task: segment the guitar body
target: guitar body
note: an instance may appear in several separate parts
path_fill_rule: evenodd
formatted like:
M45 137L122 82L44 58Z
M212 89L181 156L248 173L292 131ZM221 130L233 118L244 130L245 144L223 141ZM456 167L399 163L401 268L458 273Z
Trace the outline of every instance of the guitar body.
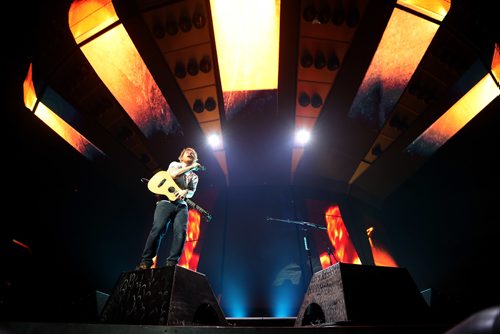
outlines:
M170 201L176 201L176 192L180 191L181 189L175 182L171 176L167 171L159 171L149 180L147 186L150 191L156 194L163 195L167 196Z
M149 190L153 193L160 195L165 195L171 201L176 201L176 193L182 190L175 182L170 174L166 171L160 171L153 175L149 180L147 185ZM191 207L199 211L205 218L208 222L212 219L212 215L191 200L190 199L186 199L187 204Z

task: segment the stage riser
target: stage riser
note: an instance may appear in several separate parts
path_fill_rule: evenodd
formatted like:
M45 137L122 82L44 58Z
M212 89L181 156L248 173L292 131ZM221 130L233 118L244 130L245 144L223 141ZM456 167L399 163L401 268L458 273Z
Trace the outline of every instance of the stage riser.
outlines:
M111 295L103 309L100 319L101 323L114 324L153 325L187 326L208 325L226 326L227 322L205 275L178 266L144 270L140 270L122 273Z
M379 324L420 324L430 322L430 309L405 268L398 268L338 263L334 265L315 273L312 278L298 313L295 326L300 326L324 323Z

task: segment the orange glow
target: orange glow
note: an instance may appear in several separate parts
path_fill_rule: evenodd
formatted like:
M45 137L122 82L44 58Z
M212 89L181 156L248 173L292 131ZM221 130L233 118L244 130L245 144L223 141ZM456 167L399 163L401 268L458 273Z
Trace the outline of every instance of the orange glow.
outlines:
M328 252L325 252L320 254L320 261L322 268L323 269L324 269L338 262L333 258L333 256L328 254Z
M189 212L188 223L187 236L186 241L183 252L179 261L179 266L195 271L197 270L199 259L199 253L195 252L196 246L197 246L200 234L200 225L201 217L199 212L195 210L190 209Z
M439 26L434 23L396 8L391 17L377 50L355 98L351 109L348 113L349 117L358 119L374 129L381 129L396 104L433 38Z
M374 231L374 227L369 227L371 228L367 229L367 234L369 241L373 257L375 265L380 266L398 267L395 261L390 254L386 251L380 246L375 246L375 245L372 238Z
M496 43L495 46L494 51L491 68L492 69L492 73L496 81L499 82L500 80L500 44Z
M500 90L492 76L487 74L469 91L446 112L429 127L407 147L406 151L412 154L418 154L424 156L429 156L445 143L482 110L493 100L500 95ZM498 68L500 64L497 63Z
M28 249L26 250L30 251L30 247L27 245L15 239L12 239L12 242L18 245L23 248Z
M325 218L327 223L327 231L329 239L333 247L333 250L335 257L339 262L355 264L361 264L361 261L350 239L339 209L338 205L336 205L328 208L325 214ZM326 255L326 260L329 266L328 254ZM332 261L334 260L332 255Z
M37 99L35 90L32 77L32 64L30 64L27 75L23 83L24 104L28 109L33 110L34 110L35 104Z
M91 160L97 155L105 156L106 155L77 131L57 115L40 101L36 104L37 99L37 98L32 79L32 65L31 63L28 72L28 73L23 83L24 95L24 102L26 107L33 111L33 109L36 105L36 109L33 113L74 148L87 158Z
M398 4L408 8L414 10L419 13L423 14L436 20L441 22L450 10L451 5L450 0L431 0L433 1L425 0L398 0L397 2Z
M71 6L68 19L70 28L77 44L79 44L114 23L118 21L118 17L110 0L74 0Z
M168 104L126 31L124 27L120 24L92 40L80 41L86 43L81 45L81 50L100 78L131 118L141 130L147 138L151 138L158 131L167 134L176 131L178 126ZM114 10L111 3L106 3L106 8L101 10L103 15L85 16L88 11L87 4L96 5L91 1L74 1L70 9L70 27L74 35L75 40L79 42L81 31L85 26L85 31L91 31L97 33L97 28L102 29L106 28L104 23L113 22ZM79 22L74 22L75 18L83 17ZM91 37L86 34L87 38Z
M209 0L212 14L222 88L224 92L229 91L261 90L276 89L278 77L280 9L280 0L259 0L245 1L223 0Z

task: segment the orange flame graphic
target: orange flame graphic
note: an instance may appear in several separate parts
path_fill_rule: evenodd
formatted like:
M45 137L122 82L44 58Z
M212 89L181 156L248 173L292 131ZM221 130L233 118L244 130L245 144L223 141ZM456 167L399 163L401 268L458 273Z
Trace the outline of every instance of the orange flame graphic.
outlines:
M187 236L185 246L178 265L196 272L199 260L199 253L195 252L195 249L198 243L200 232L200 225L201 217L199 212L195 210L190 209L189 212L188 223Z
M371 248L374 261L375 265L380 266L398 267L395 261L389 253L380 246L376 246L373 241L372 237L374 230L373 226L367 229L367 234Z
M328 208L325 214L325 218L327 223L327 231L329 239L333 247L333 253L330 259L327 253L321 254L320 259L323 269L338 261L334 260L337 259L339 262L357 264L361 264L360 259L350 239L339 209L338 205L335 205Z

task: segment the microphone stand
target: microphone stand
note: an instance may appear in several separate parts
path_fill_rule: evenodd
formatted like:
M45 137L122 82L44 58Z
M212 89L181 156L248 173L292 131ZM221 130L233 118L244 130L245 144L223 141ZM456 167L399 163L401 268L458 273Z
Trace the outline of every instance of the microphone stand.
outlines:
M296 221L287 219L283 219L273 218L267 217L266 219L268 222L273 221L285 222L285 223L301 225L304 232L304 238L303 236L304 246L305 250L307 253L308 260L311 274L311 278L314 273L313 270L312 262L311 251L308 244L308 227L311 227L316 228L322 230L327 230L327 228L323 226L317 225L309 222L301 221Z

